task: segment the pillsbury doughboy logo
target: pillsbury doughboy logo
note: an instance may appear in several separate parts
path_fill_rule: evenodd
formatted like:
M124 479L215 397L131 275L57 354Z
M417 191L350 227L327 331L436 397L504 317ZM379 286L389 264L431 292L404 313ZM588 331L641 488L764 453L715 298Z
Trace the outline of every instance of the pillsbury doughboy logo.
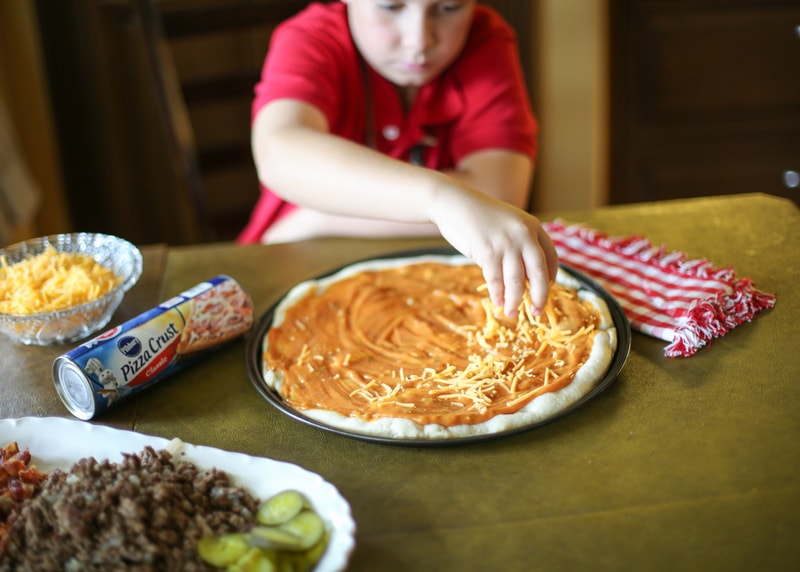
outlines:
M117 345L118 349L127 357L133 357L138 355L142 350L142 343L138 338L131 336L123 336L118 340Z

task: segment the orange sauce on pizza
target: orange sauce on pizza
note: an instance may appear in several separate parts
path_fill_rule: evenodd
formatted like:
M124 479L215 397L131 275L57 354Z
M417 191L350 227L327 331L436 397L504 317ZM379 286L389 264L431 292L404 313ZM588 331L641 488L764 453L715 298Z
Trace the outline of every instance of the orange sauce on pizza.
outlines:
M376 271L365 271L329 285L322 293L311 292L289 308L282 323L268 331L265 367L283 376L282 398L298 410L322 409L368 420L389 417L408 418L420 424L436 423L447 426L480 423L498 414L516 412L540 394L565 388L591 353L594 333L600 320L591 304L579 300L574 290L554 284L544 314L532 317L527 300L517 318L508 318L488 300L481 270L475 265L455 266L429 262Z

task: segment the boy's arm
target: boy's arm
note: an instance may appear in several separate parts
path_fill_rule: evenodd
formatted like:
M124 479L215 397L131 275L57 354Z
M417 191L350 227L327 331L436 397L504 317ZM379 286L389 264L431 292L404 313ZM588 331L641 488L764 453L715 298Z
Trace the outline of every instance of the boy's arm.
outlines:
M288 201L331 214L408 223L433 223L450 243L482 268L492 300L510 315L515 314L528 279L533 306L540 309L544 306L550 282L554 280L558 264L555 249L537 219L519 208L485 194L465 182L480 184L481 180L475 169L490 158L491 152L477 153L463 161L458 177L415 166L390 158L368 148L330 134L324 115L313 106L294 100L277 100L262 108L253 124L253 146L255 162L261 181Z
M446 172L462 182L487 194L524 210L527 208L534 167L530 158L522 153L501 149L485 149L471 154L462 159L457 168Z

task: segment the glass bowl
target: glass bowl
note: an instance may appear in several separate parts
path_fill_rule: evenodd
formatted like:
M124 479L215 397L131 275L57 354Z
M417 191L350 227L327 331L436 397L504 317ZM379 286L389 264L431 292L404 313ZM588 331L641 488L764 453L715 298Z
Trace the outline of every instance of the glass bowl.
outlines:
M0 332L21 343L37 345L51 345L68 343L83 339L96 332L108 323L127 292L140 278L142 270L142 257L140 251L130 242L111 235L91 233L73 233L47 236L18 243L0 250L0 257L5 257L7 264L11 266L43 252L50 245L57 251L83 254L91 257L99 264L113 271L122 280L115 288L96 300L57 311L50 311L26 315L0 313Z

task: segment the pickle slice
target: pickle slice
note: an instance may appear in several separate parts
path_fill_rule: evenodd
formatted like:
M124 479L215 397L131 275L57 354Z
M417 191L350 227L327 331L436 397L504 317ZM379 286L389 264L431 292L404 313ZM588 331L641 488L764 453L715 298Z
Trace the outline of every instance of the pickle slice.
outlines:
M279 525L288 521L298 514L308 504L304 496L299 492L295 490L287 490L276 494L260 504L257 514L257 519L259 523L266 525Z
M299 542L299 550L303 551L309 549L318 543L323 536L325 529L324 523L320 516L315 512L311 510L306 510L301 512L289 521L280 526L281 530L288 532L297 537Z
M218 536L201 538L198 542L198 554L206 563L219 568L225 568L235 563L247 553L252 548L243 534L230 533Z
M304 555L308 565L308 570L312 569L322 558L327 548L330 538L330 532L326 529L318 542L305 552Z
M275 563L268 553L256 547L251 547L248 552L235 563L227 568L227 572L276 572L276 567Z
M316 512L302 493L288 489L271 497L259 505L255 526L248 532L226 534L201 539L198 545L198 553L205 562L217 568L222 568L229 572L308 572L314 568L326 551L330 538L330 533L320 515Z
M283 552L279 554L279 566L278 570L282 572L286 571L299 572L309 572L313 570L324 554L327 548L330 537L330 533L326 531L317 543L308 550L300 552ZM280 567L282 563L286 566Z
M253 546L263 549L270 550L305 550L302 546L302 539L296 534L291 531L280 528L265 526L258 526L251 529L247 537L248 542Z

